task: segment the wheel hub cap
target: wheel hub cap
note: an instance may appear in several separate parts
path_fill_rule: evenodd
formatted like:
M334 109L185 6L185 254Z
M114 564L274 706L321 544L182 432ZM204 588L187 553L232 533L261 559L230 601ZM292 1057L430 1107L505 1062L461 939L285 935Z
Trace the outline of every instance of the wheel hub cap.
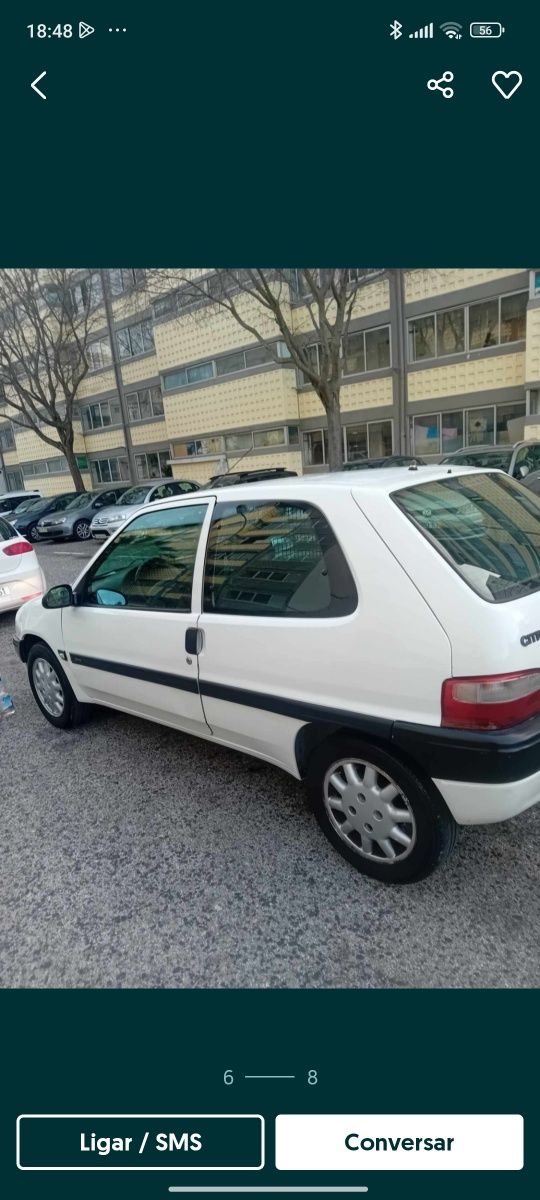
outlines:
M324 802L332 825L349 847L362 856L373 860L391 863L404 858L410 853L416 841L416 823L408 802L398 786L390 777L371 764L362 760L341 760L332 764L324 780Z
M34 661L32 669L35 688L43 707L52 715L57 717L62 715L64 708L64 695L62 685L56 672L49 662L42 658L38 658Z

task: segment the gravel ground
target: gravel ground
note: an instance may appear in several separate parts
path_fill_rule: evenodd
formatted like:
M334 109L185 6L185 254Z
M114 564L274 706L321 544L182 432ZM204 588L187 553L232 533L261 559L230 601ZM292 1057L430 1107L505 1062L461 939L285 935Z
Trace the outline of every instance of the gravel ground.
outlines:
M388 888L360 877L329 846L307 809L303 787L283 773L237 754L141 720L98 709L92 722L71 733L55 731L39 713L11 642L13 615L0 616L0 671L14 697L17 714L0 725L1 858L0 881L0 987L540 987L538 856L540 807L502 825L462 831L454 858L430 879L410 887ZM38 547L48 584L72 580L91 552L77 544Z

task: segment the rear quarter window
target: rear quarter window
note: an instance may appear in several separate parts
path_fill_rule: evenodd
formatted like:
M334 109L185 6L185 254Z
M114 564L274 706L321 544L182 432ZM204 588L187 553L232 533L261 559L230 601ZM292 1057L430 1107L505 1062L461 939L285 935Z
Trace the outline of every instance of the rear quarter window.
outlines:
M485 600L496 603L514 600L540 589L540 499L504 474L479 473L472 475L452 476L421 484L392 493L392 500L471 587Z
M253 616L308 617L337 617L353 612L357 604L356 588L346 560L332 528L320 510L306 503L267 501L218 503L215 507L207 546L204 593L204 611Z

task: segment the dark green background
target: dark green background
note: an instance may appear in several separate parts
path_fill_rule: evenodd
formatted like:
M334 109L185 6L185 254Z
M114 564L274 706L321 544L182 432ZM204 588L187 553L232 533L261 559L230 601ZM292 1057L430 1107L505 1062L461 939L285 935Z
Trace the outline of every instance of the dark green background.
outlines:
M167 3L36 3L19 3L2 15L2 255L3 265L325 265L480 266L531 265L537 260L539 183L537 117L540 14L528 3L475 4L466 13L444 6L339 4ZM272 1119L278 1111L522 1112L526 1119L526 1170L517 1174L366 1174L371 1198L453 1196L527 1197L538 1194L538 994L531 992L90 992L5 992L1 993L0 1184L10 1197L94 1198L98 1187L95 1173L20 1173L15 1170L15 1119L19 1112L261 1111L267 1118L272 1163ZM501 20L508 32L496 43L390 40L389 22L398 18L408 31L430 20ZM167 1183L187 1176L101 1173L100 1196L166 1197ZM82 20L100 31L84 41L28 41L27 23ZM490 85L493 69L521 69L524 85L508 103ZM238 1076L259 1071L295 1073L294 1083L222 1083L227 1066ZM454 100L426 92L427 77L455 72ZM30 82L46 68L46 103L31 91ZM108 24L128 26L128 35L107 35ZM320 1071L318 1087L306 1085L309 1068ZM226 1175L223 1182L245 1184L247 1176ZM270 1166L257 1182L276 1179ZM337 1183L361 1181L341 1173ZM291 1183L311 1182L296 1173Z
M169 1184L367 1183L371 1200L387 1200L403 1194L429 1200L435 1186L440 1200L481 1195L500 1200L510 1194L518 1200L537 1195L540 1163L538 1076L538 997L535 992L387 991L249 992L247 991L4 992L0 1009L2 1024L1 1161L7 1196L24 1199L36 1195L85 1200L97 1195L96 1173L18 1172L15 1167L15 1120L19 1112L259 1112L267 1118L268 1167L254 1175L158 1172L99 1173L99 1194L103 1197L166 1197ZM519 1112L525 1116L525 1168L522 1172L426 1173L286 1173L273 1170L273 1119L278 1112L313 1112L379 1113ZM278 1083L243 1081L245 1073L294 1073L296 1080ZM307 1083L307 1070L316 1068L320 1082L314 1088ZM235 1083L225 1087L222 1073L231 1067Z
M306 0L254 4L245 0L198 3L72 0L20 0L2 16L2 190L5 265L37 262L148 265L265 265L314 261L327 265L500 265L529 262L537 237L538 207L537 99L540 11L528 2L475 3L466 11L445 5L338 3L322 5ZM81 19L93 23L98 33L81 41L29 41L26 24ZM427 21L460 20L466 32L461 41L450 41L438 29L435 41L391 40L388 29L397 17L408 33ZM508 32L488 44L468 38L468 23L484 16L500 19ZM493 70L522 70L524 84L510 101L504 101L490 83ZM427 92L426 80L449 69L455 73L455 98ZM30 82L46 68L46 103L30 91ZM127 35L106 33L109 24L128 27Z

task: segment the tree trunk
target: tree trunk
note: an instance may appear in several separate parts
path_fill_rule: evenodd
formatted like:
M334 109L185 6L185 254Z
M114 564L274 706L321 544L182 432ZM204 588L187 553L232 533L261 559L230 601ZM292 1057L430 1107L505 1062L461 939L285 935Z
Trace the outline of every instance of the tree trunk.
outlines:
M340 471L343 465L343 438L339 398L339 392L326 397L326 408L328 427L328 446L327 459L329 471Z
M68 445L63 446L63 451L68 463L69 468L76 491L80 492L86 490L82 477L81 471L77 463L75 454L72 446Z

